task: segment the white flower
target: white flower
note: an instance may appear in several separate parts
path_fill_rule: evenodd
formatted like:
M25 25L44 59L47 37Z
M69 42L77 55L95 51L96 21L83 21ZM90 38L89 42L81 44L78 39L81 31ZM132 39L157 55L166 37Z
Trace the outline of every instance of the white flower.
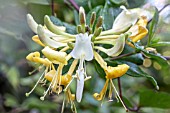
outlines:
M70 53L73 58L76 59L80 59L79 68L78 66L77 75L77 83L76 98L78 102L80 102L82 98L83 91L84 85L84 75L86 75L85 69L83 65L85 64L83 64L85 60L89 61L93 59L93 49L91 43L91 36L92 38L91 34L89 37L87 33L84 34L78 34L76 37L75 47L74 48L71 53Z
M87 33L84 34L80 33L82 34L78 34L76 37L75 47L74 48L71 53L70 53L73 58L76 59L80 59L82 56L83 55L85 60L89 61L93 59L93 49L91 43L91 36L92 38L91 34L89 37Z
M117 31L118 32L124 30L124 29L129 27L133 25L137 22L138 18L138 16L136 12L132 12L131 10L127 10L124 6L119 7L123 9L123 10L116 18L113 24L112 29L112 30L116 32Z

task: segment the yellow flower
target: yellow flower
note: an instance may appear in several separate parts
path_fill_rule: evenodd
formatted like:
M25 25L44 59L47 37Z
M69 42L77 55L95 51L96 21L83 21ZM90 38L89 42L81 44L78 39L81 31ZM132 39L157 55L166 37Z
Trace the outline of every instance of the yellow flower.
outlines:
M120 77L126 73L129 68L130 67L126 64L121 64L123 65L117 65L119 66L115 67L108 66L106 70L105 71L107 80L108 79L112 79Z
M96 100L100 101L104 99L109 83L110 82L109 97L111 100L112 98L112 93L113 89L116 95L116 99L118 96L118 98L126 110L127 110L127 109L119 95L112 81L112 79L120 77L126 73L128 71L129 67L127 64L123 64L121 65L116 66L118 67L114 67L108 66L105 71L106 75L106 81L103 88L99 94L98 93L94 93L93 96Z
M140 17L140 18L137 23L128 30L128 32L131 32L132 33L130 37L133 42L137 42L139 40L143 38L147 35L148 31L146 27L147 23L147 18L144 16Z

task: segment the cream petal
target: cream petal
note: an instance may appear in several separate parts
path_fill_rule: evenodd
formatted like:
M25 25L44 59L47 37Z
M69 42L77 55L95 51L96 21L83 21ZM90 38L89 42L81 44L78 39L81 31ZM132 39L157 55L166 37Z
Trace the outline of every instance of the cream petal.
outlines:
M83 34L78 34L76 37L75 47L74 48L71 53L70 53L72 57L76 59L80 59L82 55L84 55L84 59L88 61L92 60L93 58L93 49L91 43L91 36L92 38L91 34L89 37L87 33Z
M123 29L127 27L128 26L134 25L137 21L138 20L138 16L136 12L131 12L131 11L126 9L125 7L121 6L121 7L123 10L116 18L113 24L112 29L115 31L121 31L121 29Z
M62 63L66 65L67 64L66 55L67 55L66 52L59 52L52 49L47 46L43 49L42 48L42 52L44 55L46 57L51 61L56 64Z
M27 22L29 26L32 30L33 32L37 34L37 29L38 25L35 21L31 15L32 14L27 14Z
M39 25L38 25L37 29L37 33L40 39L44 44L54 48L57 48L62 47L68 45L65 43L58 42L50 38L52 37L49 37L53 35L47 33L50 33L50 30L49 32L45 32L48 31L44 29L43 26Z
M78 75L77 82L76 96L76 99L79 103L81 101L84 87L84 74L85 74L83 66L84 60L84 56L81 56L80 61L77 72Z
M83 92L84 86L84 69L81 69L77 70L77 71L79 78L77 79L77 83L76 96L76 100L79 102L81 102Z
M111 57L117 56L123 51L125 43L125 35L123 34L121 34L119 38L116 40L116 44L114 45L115 46L109 49L106 49L102 47L96 46L95 45L95 49L97 49L105 53L109 56L113 56Z

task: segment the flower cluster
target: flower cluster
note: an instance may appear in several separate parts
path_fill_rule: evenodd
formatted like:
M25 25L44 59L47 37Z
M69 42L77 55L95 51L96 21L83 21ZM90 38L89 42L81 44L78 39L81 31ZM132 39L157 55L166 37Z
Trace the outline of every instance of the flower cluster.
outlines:
M109 84L110 82L109 98L112 99L112 91L115 91L116 96L127 110L120 97L112 81L115 78L120 77L128 71L129 67L127 64L121 64L116 67L108 66L107 64L98 52L99 51L104 52L108 57L112 57L120 55L124 48L125 43L132 45L131 43L127 42L127 38L130 38L134 43L142 38L147 34L148 30L146 29L147 19L144 15L140 15L134 10L127 10L124 6L120 6L123 10L117 17L114 22L111 30L102 31L102 27L103 17L99 16L97 20L95 11L91 14L90 23L88 26L86 22L86 17L84 9L80 6L79 15L79 19L80 25L77 26L77 34L75 35L67 33L65 26L60 26L54 25L48 16L44 16L44 25L39 25L34 21L33 17L29 14L27 16L28 25L36 35L32 37L32 40L43 47L41 54L38 51L30 53L26 58L28 60L40 64L46 68L43 73L40 77L36 84L30 92L26 93L28 97L31 93L40 82L46 83L46 82L50 83L47 89L44 93L44 95L39 99L44 100L45 96L50 92L53 92L59 94L64 91L65 97L71 105L71 108L75 108L74 101L76 98L77 102L81 102L83 94L84 85L85 81L90 79L92 76L87 76L86 71L85 62L95 59L103 69L106 74L106 82L102 90L99 94L94 92L93 97L98 101L102 100L105 96ZM75 78L77 80L76 95L72 93L70 89L70 85ZM62 72L64 66L68 65L69 59L74 59L67 73ZM106 48L101 45L108 44L112 46L110 49Z

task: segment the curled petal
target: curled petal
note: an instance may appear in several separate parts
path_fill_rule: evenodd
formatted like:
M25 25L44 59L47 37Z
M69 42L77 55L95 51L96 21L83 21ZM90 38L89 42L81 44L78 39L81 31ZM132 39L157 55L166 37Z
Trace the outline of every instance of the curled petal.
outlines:
M136 42L144 37L145 37L148 32L147 27L146 29L147 22L147 18L143 16L142 16L137 23L137 24L131 27L128 32L132 32L131 36L130 37L133 42Z
M37 29L38 25L30 14L27 14L27 22L29 26L32 30L33 32L37 34Z
M38 52L33 52L29 54L26 56L26 59L30 61L34 61L33 58L36 57L40 58L40 53Z
M120 77L126 73L128 71L129 67L127 64L123 64L119 65L116 67L115 67L107 66L109 67L105 70L106 74L106 78L111 79L115 78Z
M131 11L126 9L125 7L121 6L121 7L123 10L116 18L113 24L112 29L114 31L120 31L128 26L134 25L137 21L138 17L136 13L135 12L131 12Z
M32 37L32 40L38 44L42 46L45 46L40 40L38 36L39 35L36 35Z
M51 37L48 37L53 35L49 33L51 32L46 30L40 25L38 25L37 32L38 30L38 35L41 41L42 42L46 45L51 47L56 48L62 47L68 45L65 43L58 42L50 38Z
M62 63L66 65L67 64L66 55L68 55L64 52L60 52L53 50L47 46L42 50L42 53L51 61L56 64Z
M72 57L76 59L80 59L82 55L84 55L84 59L88 61L92 60L93 58L93 49L91 43L91 36L87 36L89 35L86 33L84 34L78 34L76 37L75 47L73 49L71 53L70 53Z
M115 46L109 49L106 49L102 47L96 46L95 45L95 49L97 49L105 53L109 56L113 56L111 57L117 56L123 51L125 43L125 35L123 34L122 33L118 39L116 39L116 44L114 45Z
M71 38L75 37L75 36L67 33L63 31L63 27L61 30L61 27L59 27L53 24L53 23L47 15L44 17L44 23L49 30L54 33L58 35L62 35L67 36Z

